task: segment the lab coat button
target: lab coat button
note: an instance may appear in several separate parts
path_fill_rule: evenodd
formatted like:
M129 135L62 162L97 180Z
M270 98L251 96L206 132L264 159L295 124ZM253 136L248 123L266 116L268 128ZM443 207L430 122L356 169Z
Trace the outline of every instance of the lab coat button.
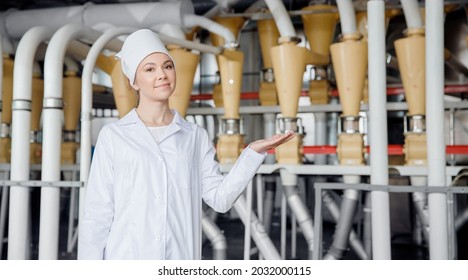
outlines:
M156 235L156 240L160 240L162 238L158 235Z
M157 195L157 199L160 200L162 199L162 196L161 195Z

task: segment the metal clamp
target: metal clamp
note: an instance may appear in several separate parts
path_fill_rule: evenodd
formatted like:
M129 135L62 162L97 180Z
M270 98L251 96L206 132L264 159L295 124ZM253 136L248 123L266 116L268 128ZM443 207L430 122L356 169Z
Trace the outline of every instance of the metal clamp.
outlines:
M326 80L328 75L327 72L327 68L324 66L317 66L313 65L310 69L310 81L313 81Z
M280 37L278 38L278 42L279 44L288 43L292 43L299 44L301 42L301 38L297 37L292 37L293 36L289 37Z
M9 138L10 136L10 124L5 123L1 123L0 126L0 138Z
M31 111L32 105L32 104L31 100L21 99L17 99L12 101L12 110L20 110Z
M63 109L63 99L61 98L44 98L43 103L43 109Z
M404 134L409 133L425 133L426 131L426 126L425 115L416 115L408 116L410 115L405 115L404 120Z
M301 118L286 118L280 117L282 118L277 118L276 122L277 132L278 133L283 134L287 132L285 131L292 131L300 135L304 135L304 131Z
M75 131L70 131L64 130L63 133L63 142L75 142L75 138L76 134Z
M222 119L221 128L221 133L224 134L232 135L235 134L242 134L243 132L241 128L242 128L242 123L241 119L231 119L225 118L227 119Z
M42 136L40 132L40 131L31 130L30 133L30 143L41 143L42 141Z
M340 116L340 120L338 128L338 134L343 133L350 134L357 133L361 133L360 128L360 121L361 117L359 116Z
M274 73L272 68L263 68L261 72L261 81L264 82L273 83L275 80Z

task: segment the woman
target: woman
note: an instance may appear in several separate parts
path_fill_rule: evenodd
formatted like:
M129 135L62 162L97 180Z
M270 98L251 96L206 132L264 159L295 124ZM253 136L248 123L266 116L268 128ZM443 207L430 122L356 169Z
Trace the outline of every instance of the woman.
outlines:
M276 135L269 139L255 141L244 150L228 175L223 177L215 160L215 150L205 130L197 125L187 122L175 111L169 109L168 100L176 86L176 75L174 63L167 50L156 34L146 28L135 32L127 37L121 51L116 56L121 59L122 69L132 87L139 93L139 105L125 116L116 122L103 127L98 137L87 186L83 217L80 223L78 259L201 259L201 227L202 199L216 211L225 212L229 210L252 178L263 161L267 151L293 138L295 134Z

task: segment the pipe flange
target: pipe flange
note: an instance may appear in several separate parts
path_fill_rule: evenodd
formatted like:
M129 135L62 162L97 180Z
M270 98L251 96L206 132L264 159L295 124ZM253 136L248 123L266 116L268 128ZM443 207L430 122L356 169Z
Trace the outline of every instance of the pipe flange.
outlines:
M232 50L237 50L239 47L240 46L239 43L235 42L229 42L225 44L223 48L225 49Z
M44 98L43 103L43 109L63 109L63 99L61 98Z
M40 132L35 130L31 130L30 133L30 143L41 143L41 136Z
M239 119L225 118L227 119L222 119L222 123L221 125L223 134L231 135L236 134L241 134L241 120Z
M340 120L338 130L338 134L344 133L345 134L350 134L361 133L360 126L360 121L361 117L359 116L340 116Z
M285 37L279 37L278 39L278 43L281 44L288 43L292 43L299 44L301 42L301 38L297 37L289 36Z
M272 83L276 81L275 80L274 73L272 68L263 68L261 74L261 81L264 82Z
M361 33L357 32L353 33L351 33L343 34L338 37L339 41L357 41L361 39L363 37Z
M63 142L75 142L75 137L76 135L75 131L71 131L65 130L63 132Z
M421 134L426 132L426 126L425 115L414 115L408 116L410 115L405 115L404 120L404 134L411 133L416 133Z
M1 123L0 126L0 138L9 138L10 136L10 126L11 128L10 124L5 123Z
M31 100L21 99L17 99L12 101L12 109L13 111L18 110L31 111L32 105L32 104Z
M318 66L312 65L310 69L310 81L314 81L327 80L327 70L326 66Z
M304 135L304 131L301 118L293 118L279 117L281 118L277 118L277 133L282 134L286 133L288 131L292 131L300 135Z
M425 31L424 28L407 28L409 29L405 29L403 32L404 35L409 37L410 36L423 36L425 35Z

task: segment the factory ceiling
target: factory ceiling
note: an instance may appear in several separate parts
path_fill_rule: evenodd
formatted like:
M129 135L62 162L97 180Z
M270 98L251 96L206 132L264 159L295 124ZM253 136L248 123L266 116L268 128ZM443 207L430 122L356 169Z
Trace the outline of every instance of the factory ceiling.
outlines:
M94 0L14 0L2 0L0 3L0 11L6 11L10 9L15 9L22 10L48 8L70 6L83 5L87 3L102 4L130 3L147 2L174 1L172 0ZM283 0L287 9L291 10L298 9L311 4L321 4L325 3L330 4L336 4L336 0ZM193 4L196 14L203 14L217 4L215 0L191 0ZM257 0L224 0L230 2L237 2L233 6L233 12L242 12ZM353 0L356 7L365 9L367 0ZM454 3L461 4L468 3L468 0L443 0L447 4ZM399 5L400 1L398 0L386 0L387 5ZM419 2L424 3L424 0L420 0ZM189 0L181 0L184 1L191 1Z

